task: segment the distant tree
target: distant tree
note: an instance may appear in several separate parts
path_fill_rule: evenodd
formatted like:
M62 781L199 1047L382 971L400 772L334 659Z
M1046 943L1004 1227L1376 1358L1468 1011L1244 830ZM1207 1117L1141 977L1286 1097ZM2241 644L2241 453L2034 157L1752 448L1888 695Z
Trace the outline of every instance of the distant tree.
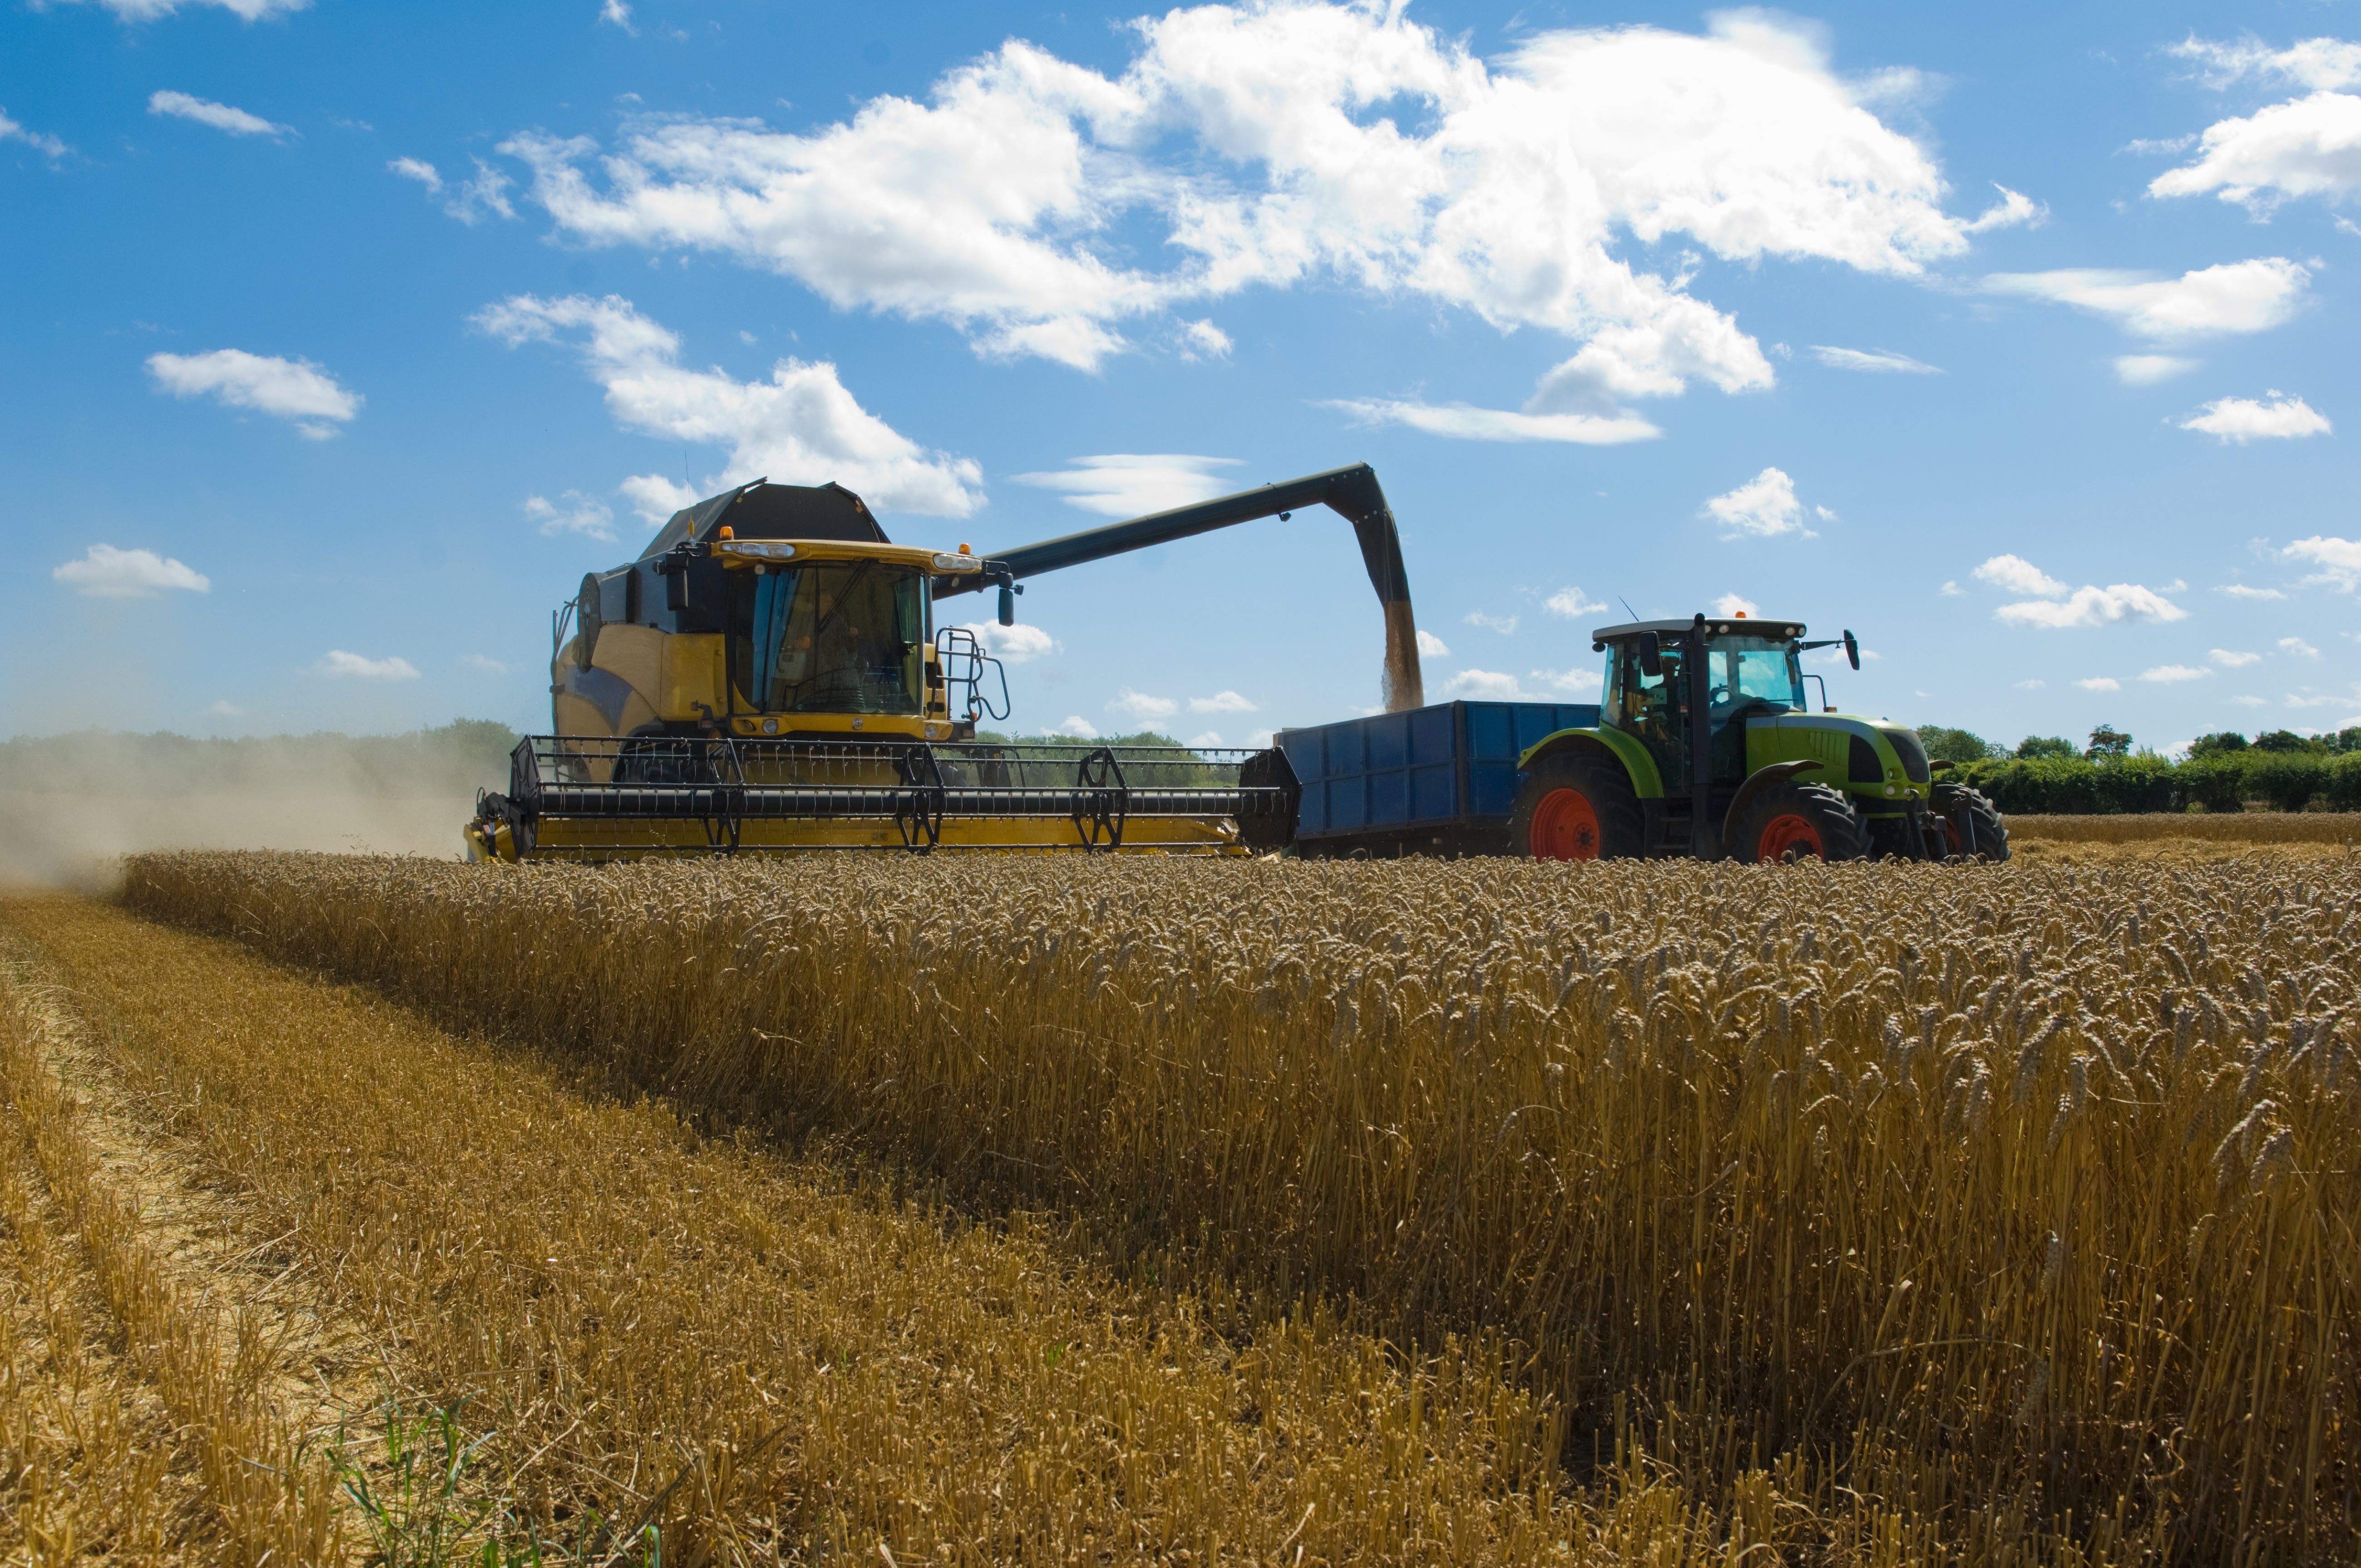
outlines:
M2253 742L2254 750L2274 752L2299 752L2326 751L2327 746L2325 742L2301 735L2286 729L2260 733Z
M1962 763L1982 760L2001 754L2001 750L1971 732L1960 729L1934 725L1921 725L1916 730L1931 759L1942 759Z
M2014 754L2019 759L2073 758L2080 754L2070 741L2061 737L2026 737L2018 744Z
M2129 734L2116 730L2110 725L2103 723L2091 731L2085 756L2092 762L2120 762L2130 754L2133 740Z
M2191 743L2187 753L2192 757L2212 754L2243 751L2248 749L2248 743L2242 733L2234 731L2213 733L2202 736Z
M2361 726L2354 726L2340 730L2336 739L2336 750L2342 753L2361 752Z

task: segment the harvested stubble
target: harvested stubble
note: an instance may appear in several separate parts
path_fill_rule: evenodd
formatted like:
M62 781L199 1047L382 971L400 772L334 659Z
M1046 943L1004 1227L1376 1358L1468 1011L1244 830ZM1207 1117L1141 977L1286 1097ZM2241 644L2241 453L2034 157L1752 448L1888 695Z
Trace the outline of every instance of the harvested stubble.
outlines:
M2010 816L2007 823L2012 839L2085 843L2135 843L2177 839L2248 845L2349 845L2361 837L2361 815L2344 813L2255 811L2243 813L2171 813Z
M1422 1342L1480 1324L1522 1342L1538 1386L1568 1400L1576 1458L1621 1407L1698 1497L1724 1496L1747 1464L1778 1463L1788 1496L1857 1496L1978 1557L2065 1547L2104 1557L2349 1554L2354 1548L2356 1114L2352 979L2361 931L2361 861L2055 868L1183 864L1020 861L507 871L331 857L185 854L134 860L126 894L137 909L217 928L729 1113L819 1126L994 1194L1067 1206L1115 1236L1284 1289L1323 1287Z
M124 1069L172 1092L169 1118L347 1315L373 1325L414 1391L444 1400L468 1393L468 1418L499 1432L484 1460L511 1549L533 1528L599 1563L655 1522L664 1561L861 1560L1060 1563L1157 1561L1695 1562L1768 1538L1768 1478L1752 1477L1725 1524L1636 1469L1598 1506L1556 1490L1547 1408L1479 1348L1407 1357L1313 1309L1282 1321L1241 1302L1124 1284L1073 1256L1024 1214L984 1227L748 1147L702 1139L658 1102L601 1099L522 1053L443 1034L365 990L323 984L221 943L88 904L48 902L38 937ZM592 1509L622 1528L585 1530Z

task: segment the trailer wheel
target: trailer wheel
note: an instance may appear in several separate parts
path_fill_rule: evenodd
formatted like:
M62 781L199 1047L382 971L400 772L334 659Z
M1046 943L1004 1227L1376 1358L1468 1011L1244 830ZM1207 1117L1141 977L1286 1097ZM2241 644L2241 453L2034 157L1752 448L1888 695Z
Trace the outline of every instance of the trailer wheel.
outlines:
M1950 858L2004 861L2011 858L2009 838L2003 816L1990 799L1968 785L1938 784L1933 791L1937 820L1944 835Z
M1577 861L1639 857L1644 852L1643 819L1638 797L1621 763L1609 758L1576 751L1542 759L1527 771L1510 818L1509 849L1511 855L1538 860Z
M1730 845L1731 853L1740 860L1763 863L1784 863L1802 858L1828 861L1867 859L1872 851L1867 828L1849 800L1839 792L1825 785L1799 784L1790 780L1765 790L1751 803L1745 819Z

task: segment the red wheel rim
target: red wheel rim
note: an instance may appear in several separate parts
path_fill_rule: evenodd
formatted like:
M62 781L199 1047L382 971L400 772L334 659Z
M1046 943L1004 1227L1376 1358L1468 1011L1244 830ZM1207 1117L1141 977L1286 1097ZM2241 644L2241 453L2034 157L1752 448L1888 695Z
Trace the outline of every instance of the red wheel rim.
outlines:
M1774 817L1765 825L1758 841L1758 861L1764 863L1783 863L1797 851L1825 861L1825 847L1816 825L1805 816L1790 813Z
M1560 788L1544 796L1532 814L1529 833L1529 849L1533 859L1563 861L1595 861L1600 857L1600 837L1597 813L1586 795L1573 788Z

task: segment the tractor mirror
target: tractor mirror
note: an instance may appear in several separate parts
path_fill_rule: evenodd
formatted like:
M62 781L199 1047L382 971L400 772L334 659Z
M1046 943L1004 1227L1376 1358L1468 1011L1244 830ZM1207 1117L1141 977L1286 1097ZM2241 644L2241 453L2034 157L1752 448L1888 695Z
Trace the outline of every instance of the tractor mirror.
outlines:
M1854 634L1851 630L1846 630L1842 635L1842 641L1850 667L1858 672L1861 667L1861 655L1859 646Z
M998 588L997 619L999 624L1004 627L1013 626L1015 622L1014 593L1010 585L1005 583Z
M1640 633L1638 641L1638 661L1642 674L1649 679L1660 679L1663 674L1662 646L1660 634L1652 630Z

